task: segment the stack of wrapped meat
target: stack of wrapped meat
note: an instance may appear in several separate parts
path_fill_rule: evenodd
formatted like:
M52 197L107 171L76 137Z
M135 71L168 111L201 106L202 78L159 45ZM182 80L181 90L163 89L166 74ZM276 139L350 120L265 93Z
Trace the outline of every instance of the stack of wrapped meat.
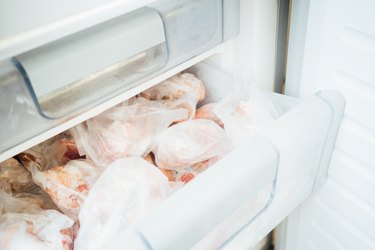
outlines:
M103 113L16 156L0 164L0 249L99 249L116 233L128 229L152 208L216 162L264 123L273 119L269 113L257 107L251 100L241 99L235 94L229 95L220 102L206 104L197 109L198 104L205 98L205 89L201 80L188 73L176 75ZM243 131L239 140L237 135L230 131Z

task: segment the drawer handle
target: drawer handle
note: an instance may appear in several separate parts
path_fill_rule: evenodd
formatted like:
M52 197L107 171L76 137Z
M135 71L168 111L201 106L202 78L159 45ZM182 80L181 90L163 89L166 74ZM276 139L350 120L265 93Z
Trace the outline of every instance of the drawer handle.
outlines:
M122 90L132 87L131 83L160 69L167 62L167 51L163 23L158 13L152 9L145 7L125 15L113 19L51 43L14 57L13 61L23 75L36 105L44 117L57 118L75 112L83 108L88 109L101 102L117 94Z

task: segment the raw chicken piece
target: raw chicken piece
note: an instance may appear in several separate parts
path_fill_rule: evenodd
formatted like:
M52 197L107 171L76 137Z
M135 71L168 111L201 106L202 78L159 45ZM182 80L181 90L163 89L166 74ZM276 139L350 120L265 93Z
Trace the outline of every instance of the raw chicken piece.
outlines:
M144 159L145 160L153 165L165 175L168 179L168 181L173 182L177 179L176 178L177 172L176 171L163 169L157 167L155 162L155 158L152 152L148 154Z
M88 249L99 249L112 237L117 233L127 229L132 226L135 222L157 204L166 199L171 190L166 177L154 166L141 158L137 157L131 157L117 160L108 167L103 173L92 188L79 214L80 228L75 244L75 250Z
M58 207L67 215L77 221L80 208L88 194L89 189L100 173L100 170L87 160L73 160L68 162L65 166L57 166L45 171L39 171L36 166L31 166L31 171L34 182L44 189L43 190L47 192Z
M17 197L19 198L13 196L10 194L0 190L0 204L2 205L2 209L3 213L12 212L20 213L29 212L33 212L38 211L42 209L39 201L40 200Z
M215 108L216 103L209 103L196 110L195 119L205 119L214 121L217 124L221 127L224 128L224 124L222 122L216 115L214 111L214 106Z
M231 149L231 144L222 128L212 121L200 119L196 119L183 122L170 127L166 130L159 134L154 144L153 151L155 157L155 161L158 167L166 169L177 170L192 166L196 163L209 159L213 157L223 155Z
M61 210L56 206L56 205L49 195L42 188L35 184L34 186L28 189L23 193L12 194L14 195L14 197L28 201L32 203L38 204L42 209L53 209L59 211Z
M159 132L167 128L174 122L187 119L188 115L187 111L183 109L170 110L161 103L153 101L149 101L143 98L133 98L126 103L119 105L106 112L79 125L71 129L81 154L86 154L94 161L97 166L106 167L117 159L130 156L136 156L145 157L151 150L151 145L154 138Z
M185 184L189 182L195 178L195 175L193 173L187 172L185 173L183 173L179 179L179 181L184 183Z
M165 105L171 109L181 108L186 110L189 114L188 119L192 119L194 117L197 103L203 100L205 96L205 89L203 84L201 80L197 78L192 74L188 73L184 73L182 74L178 74L141 93L140 96L141 96L147 99L161 102Z
M0 203L2 207L2 213L0 213L0 249L33 249L37 250L42 249L71 249L73 240L69 233L74 222L68 217L54 210L42 210L39 204L34 202L36 200L17 198L3 191L0 191Z
M164 81L153 87L141 93L141 96L149 100L176 100L180 98L187 93L193 94L197 103L203 100L205 96L205 89L203 84L201 80L197 78L192 74L187 73L177 74Z
M32 181L30 172L25 169L20 162L13 158L12 158L0 163L0 181L1 185L0 189L4 190L11 193L16 193L23 192L27 189L35 185Z
M32 209L33 205L39 209L52 209L59 210L58 208L51 199L49 195L43 191L40 187L34 184L34 186L26 190L28 192L20 193L8 193L4 190L0 190L0 202L3 206L3 209L7 209L8 203L17 205L13 207L6 211L17 212L21 212L25 209Z
M162 169L163 168L158 168L168 179L168 181L172 182L176 181L176 175L177 175L176 171L172 170Z
M260 128L272 122L281 112L275 104L269 100L258 90L245 85L241 88L235 91L217 103L213 109L214 112L224 125L225 131L228 136L232 141L235 146L239 145L246 141L250 137Z
M197 174L199 174L206 170L208 167L212 165L220 159L221 158L217 156L212 158L195 164L191 167L193 171Z
M152 152L150 152L145 158L144 156L144 160L145 160L151 164L154 165L156 165L154 161L154 156Z
M77 148L73 139L69 133L64 132L39 144L36 146L19 154L18 155L18 159L23 163L24 167L30 170L31 165L36 165L39 170L45 170L55 166L64 165L70 160L76 159L80 158Z

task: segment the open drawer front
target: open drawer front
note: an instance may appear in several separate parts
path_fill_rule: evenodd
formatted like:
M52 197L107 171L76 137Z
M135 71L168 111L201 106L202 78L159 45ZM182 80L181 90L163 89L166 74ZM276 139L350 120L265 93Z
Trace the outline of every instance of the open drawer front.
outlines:
M333 92L321 92L305 100L301 101L288 97L275 94L270 98L281 106L285 113L274 122L261 130L244 144L234 150L210 168L154 209L131 229L116 236L104 247L108 249L163 249L174 249L177 245L179 249L212 249L223 248L240 249L256 243L267 234L318 187L324 182L345 105L344 100L340 94ZM209 90L224 88L229 76L202 62L189 70L205 81L208 91L208 98L216 99Z

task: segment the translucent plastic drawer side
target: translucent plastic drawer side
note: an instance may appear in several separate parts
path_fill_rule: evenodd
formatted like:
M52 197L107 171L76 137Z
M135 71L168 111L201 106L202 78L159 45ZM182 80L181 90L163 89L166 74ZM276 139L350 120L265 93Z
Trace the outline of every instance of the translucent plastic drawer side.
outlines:
M203 52L222 43L223 39L223 17L222 0L163 0L149 6L158 11L162 18L164 23L168 46L169 58L167 67L174 66Z
M2 157L1 153L78 115L115 96L140 84L140 80L153 77L165 64L168 58L163 23L158 13L154 10L147 8L143 8L52 43L17 56L11 60L0 62L0 115L1 119L0 130L0 153L2 160L7 159Z
M80 109L89 108L109 98L119 92L131 88L131 83L143 77L148 76L162 67L167 62L167 53L163 22L156 11L148 8L143 8L125 15L118 17L88 29L27 52L16 56L13 60L22 73L38 108L43 115L50 118L56 118L73 113Z
M143 241L143 248L160 249L170 249L177 245L179 249L189 249L198 243L206 249L213 249L223 244L226 238L230 237L232 233L237 231L262 213L272 201L277 181L277 167L278 155L274 148L266 141L261 138L257 138L232 152L180 190L175 193L133 227L132 233L128 231L118 234L104 249L117 249L128 248ZM199 241L205 236L203 242Z

